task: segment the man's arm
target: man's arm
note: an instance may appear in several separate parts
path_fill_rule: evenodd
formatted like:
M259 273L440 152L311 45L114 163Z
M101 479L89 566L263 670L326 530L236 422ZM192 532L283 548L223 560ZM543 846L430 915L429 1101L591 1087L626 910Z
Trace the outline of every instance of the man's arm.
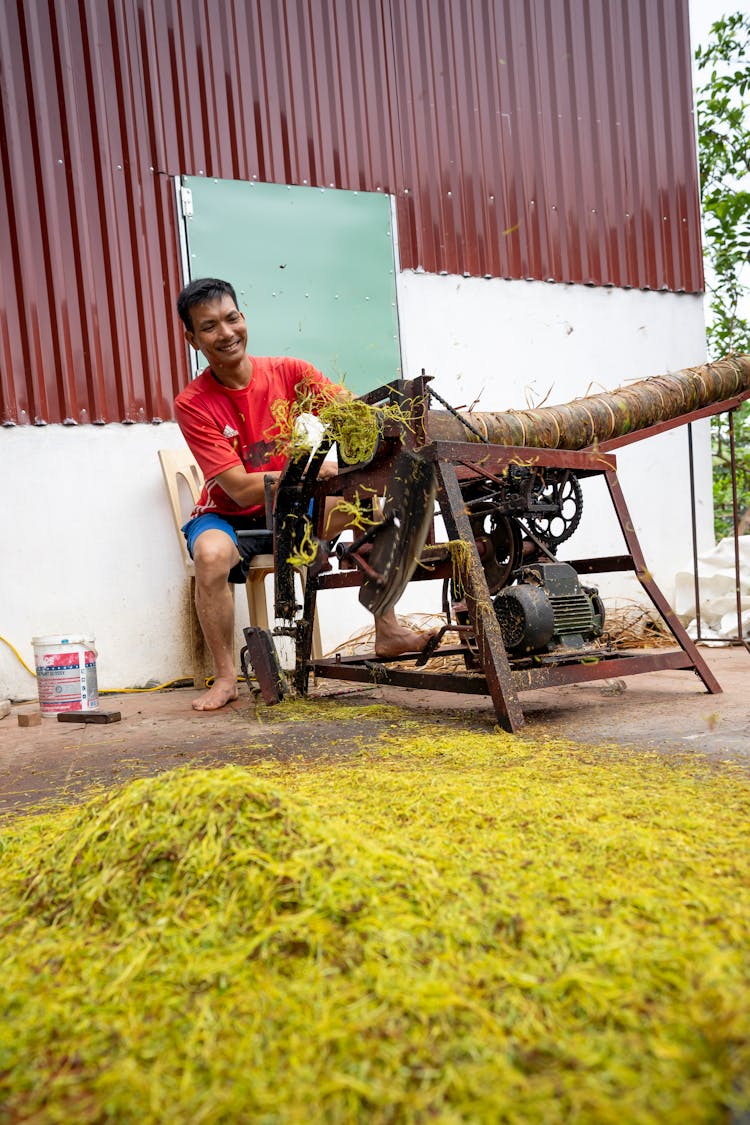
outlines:
M241 508L249 508L256 505L265 505L265 478L270 477L274 483L274 488L282 474L281 471L259 471L248 473L242 465L236 465L215 476L214 479L227 495Z
M265 503L265 477L269 478L274 482L273 493L283 472L277 470L265 472L261 471L249 473L240 465L231 468L217 475L215 481L240 508L247 508ZM318 479L325 479L336 475L338 471L337 465L330 463L325 463L319 468Z

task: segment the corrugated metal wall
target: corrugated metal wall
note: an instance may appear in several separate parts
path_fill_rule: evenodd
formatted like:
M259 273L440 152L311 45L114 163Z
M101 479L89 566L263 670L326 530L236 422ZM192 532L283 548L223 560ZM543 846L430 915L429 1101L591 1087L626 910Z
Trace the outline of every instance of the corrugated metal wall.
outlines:
M393 4L396 83L404 180L399 186L400 234L411 264L433 271L683 291L701 290L702 272L687 3L680 0L514 0L403 4ZM411 209L400 193L403 186L411 188Z
M477 276L538 279L695 292L703 285L686 0L298 0L10 0L0 7L1 116L0 125L0 415L5 422L94 422L169 419L173 395L188 369L172 306L181 282L172 176L183 174L390 192L397 198L401 267Z
M132 0L114 3L23 0L0 5L0 43L2 51L2 103L0 241L2 319L0 323L2 418L23 422L68 422L135 421L172 417L172 387L185 360L164 297L179 285L173 186L167 178L152 173L153 136L148 132L139 20Z

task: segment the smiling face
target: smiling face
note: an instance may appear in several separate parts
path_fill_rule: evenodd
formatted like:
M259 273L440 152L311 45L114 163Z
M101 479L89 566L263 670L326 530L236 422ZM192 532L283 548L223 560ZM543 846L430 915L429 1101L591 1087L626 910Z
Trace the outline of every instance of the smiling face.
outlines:
M247 336L245 318L229 295L193 305L190 310L193 331L186 331L185 336L191 346L200 351L208 362L214 375L222 382L234 386L246 386L251 369L251 361L246 354Z

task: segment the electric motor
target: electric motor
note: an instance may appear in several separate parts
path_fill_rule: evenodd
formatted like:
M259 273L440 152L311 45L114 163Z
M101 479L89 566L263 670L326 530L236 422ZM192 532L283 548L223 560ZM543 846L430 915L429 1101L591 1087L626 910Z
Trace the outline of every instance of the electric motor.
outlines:
M517 571L515 584L502 589L493 602L506 649L517 656L554 650L559 647L580 648L602 634L604 620L604 609L596 588L583 588L576 572L570 564L554 562L530 565Z

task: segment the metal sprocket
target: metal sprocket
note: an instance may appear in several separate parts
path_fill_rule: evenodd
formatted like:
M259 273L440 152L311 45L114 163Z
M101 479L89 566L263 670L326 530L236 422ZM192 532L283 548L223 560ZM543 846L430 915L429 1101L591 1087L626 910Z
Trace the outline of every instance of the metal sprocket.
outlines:
M530 532L553 550L571 536L579 525L582 513L583 499L581 486L576 476L566 470L559 474L551 470L547 470L533 496L535 506L549 507L549 514L542 512L528 515L526 519Z

